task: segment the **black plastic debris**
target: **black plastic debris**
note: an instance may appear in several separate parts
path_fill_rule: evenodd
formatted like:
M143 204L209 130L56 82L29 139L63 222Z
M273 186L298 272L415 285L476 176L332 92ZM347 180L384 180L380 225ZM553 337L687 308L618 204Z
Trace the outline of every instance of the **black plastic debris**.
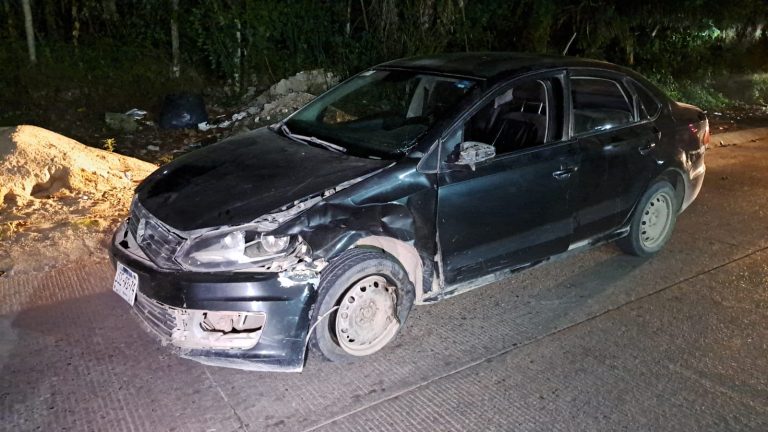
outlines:
M202 96L197 94L180 93L167 95L164 100L160 115L159 124L160 128L165 129L171 129L194 128L200 123L207 122L208 116Z

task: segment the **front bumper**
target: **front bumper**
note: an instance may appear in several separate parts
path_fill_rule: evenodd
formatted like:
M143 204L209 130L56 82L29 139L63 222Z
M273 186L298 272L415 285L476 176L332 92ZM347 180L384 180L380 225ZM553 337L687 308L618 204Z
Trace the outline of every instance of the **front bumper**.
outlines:
M310 310L316 297L313 283L283 283L277 273L200 273L184 271L170 271L158 268L142 252L123 223L116 232L110 245L113 264L119 263L137 274L139 281L134 311L161 341L174 347L181 356L206 364L250 370L301 371L303 367L306 343L310 320ZM195 332L200 333L198 318L204 314L215 315L223 310L238 316L256 317L263 320L263 325L250 336L258 341L250 348L226 348L215 342L204 348L206 341L195 340L194 344L185 339Z

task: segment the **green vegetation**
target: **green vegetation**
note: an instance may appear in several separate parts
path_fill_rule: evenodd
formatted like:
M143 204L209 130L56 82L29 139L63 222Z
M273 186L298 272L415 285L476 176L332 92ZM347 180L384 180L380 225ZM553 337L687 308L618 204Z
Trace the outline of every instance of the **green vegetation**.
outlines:
M78 229L86 230L97 229L101 228L104 222L98 219L85 218L76 219L71 221L72 227Z
M676 100L690 103L703 108L711 110L719 110L732 105L744 99L730 98L726 96L720 91L718 86L714 81L707 77L700 77L697 79L685 78L676 80L669 76L657 76L651 75L647 77L661 88L664 89L669 96Z
M138 106L151 109L166 93L179 89L227 88L233 99L251 86L262 87L299 70L324 66L345 77L377 62L405 56L451 51L478 50L521 51L556 54L567 54L603 59L634 68L656 80L675 97L710 108L726 105L740 94L748 94L751 101L766 102L768 81L763 74L746 82L750 89L731 92L720 91L726 74L750 75L768 70L768 34L764 29L768 8L763 0L649 0L644 2L577 0L192 0L180 2L171 0L36 0L31 6L37 62L31 64L25 33L23 2L0 0L0 123L36 122L44 112L53 123L59 111L82 110L82 121L98 121L104 111L116 111ZM178 15L180 77L172 77L173 62L171 20Z
M160 165L164 165L173 161L174 157L174 155L170 153L167 153L162 155L157 158L157 163Z
M102 148L110 152L114 152L116 145L116 139L114 138L107 138L103 140L102 141Z

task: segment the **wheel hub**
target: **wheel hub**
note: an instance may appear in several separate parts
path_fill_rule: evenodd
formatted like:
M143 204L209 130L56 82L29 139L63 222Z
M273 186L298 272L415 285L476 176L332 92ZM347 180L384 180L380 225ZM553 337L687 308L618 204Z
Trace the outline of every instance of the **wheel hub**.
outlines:
M664 191L660 191L651 198L643 211L640 224L641 232L640 241L647 248L653 248L663 241L669 228L673 215L673 211L672 198Z
M367 355L380 349L393 338L399 327L396 311L397 300L395 287L388 283L384 277L376 275L364 278L358 282L345 294L340 303L336 318L336 335L340 346L347 352L354 355Z

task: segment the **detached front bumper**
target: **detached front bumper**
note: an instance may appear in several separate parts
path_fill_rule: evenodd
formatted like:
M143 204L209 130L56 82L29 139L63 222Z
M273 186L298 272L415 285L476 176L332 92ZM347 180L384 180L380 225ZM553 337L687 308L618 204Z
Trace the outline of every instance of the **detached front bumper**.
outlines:
M305 344L310 322L310 310L315 298L314 286L310 283L284 283L278 273L200 273L184 271L170 271L158 268L144 255L123 224L115 233L111 246L111 254L114 266L118 262L137 274L139 282L134 311L162 342L174 346L181 356L205 364L251 370L288 371L301 371L304 363ZM230 322L228 332L216 323Z

